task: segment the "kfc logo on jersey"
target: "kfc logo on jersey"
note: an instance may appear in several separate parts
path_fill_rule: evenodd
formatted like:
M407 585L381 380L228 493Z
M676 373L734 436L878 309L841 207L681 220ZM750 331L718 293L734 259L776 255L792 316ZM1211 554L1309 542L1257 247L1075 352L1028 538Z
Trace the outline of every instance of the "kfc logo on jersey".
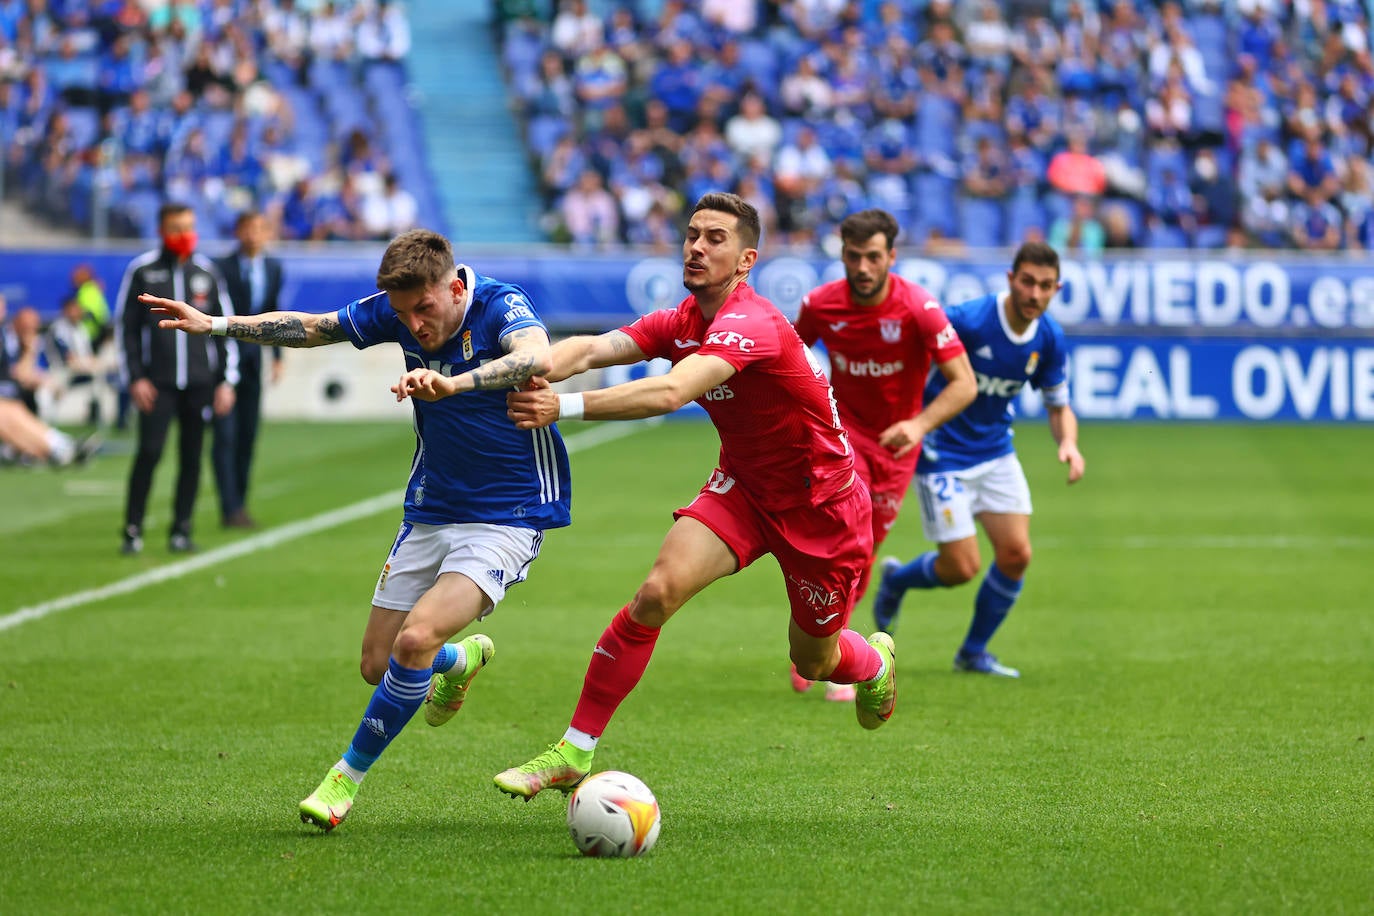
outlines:
M981 373L975 373L977 381L977 392L981 395L985 394L993 397L1010 398L1015 397L1020 391L1024 385L1024 380L1018 379L1005 379L994 377Z
M904 363L900 360L893 362L879 362L873 359L858 361L852 361L839 352L831 354L831 360L836 372L854 377L887 377L901 373L904 369Z
M883 341L894 344L900 342L902 335L901 321L893 319L880 319L880 333Z
M953 326L947 324L938 334L936 340L936 348L942 348L953 342L957 337L957 332Z
M745 353L752 351L757 344L754 340L732 331L715 331L706 337L705 345L717 345L727 347L734 347Z

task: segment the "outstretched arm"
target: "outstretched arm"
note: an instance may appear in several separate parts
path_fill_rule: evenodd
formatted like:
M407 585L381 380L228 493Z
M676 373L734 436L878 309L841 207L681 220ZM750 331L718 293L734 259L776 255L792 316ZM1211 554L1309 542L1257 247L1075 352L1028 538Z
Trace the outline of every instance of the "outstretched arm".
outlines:
M508 415L520 429L529 429L548 426L563 416L564 398L573 398L582 408L574 418L593 420L622 420L639 419L671 413L729 379L737 369L720 357L692 354L679 362L666 374L639 379L607 388L562 396L552 391L542 379L535 379L535 388L507 394Z
M1048 418L1051 431L1058 445L1058 460L1069 467L1068 483L1073 484L1083 477L1085 470L1085 461L1077 446L1078 432L1077 418L1070 406L1047 406Z
M231 316L226 319L225 335L248 343L304 348L332 344L345 340L346 336L334 313L273 312L247 316ZM154 315L159 317L158 327L179 330L191 334L210 334L214 328L212 317L182 302L145 294L138 296L139 301L147 304Z
M617 329L600 335L571 337L560 341L551 348L551 368L544 376L550 382L560 381L593 369L617 365L626 365L645 360L646 355L625 331Z

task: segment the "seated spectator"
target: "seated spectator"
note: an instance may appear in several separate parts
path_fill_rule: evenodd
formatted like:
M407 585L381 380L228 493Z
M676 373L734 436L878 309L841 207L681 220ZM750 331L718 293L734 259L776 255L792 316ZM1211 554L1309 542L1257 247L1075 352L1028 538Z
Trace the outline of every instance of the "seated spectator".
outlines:
M1241 216L1242 224L1251 240L1259 246L1272 248L1285 246L1290 241L1290 207L1278 188L1271 186L1263 186L1259 194L1245 197Z
M1290 230L1294 244L1301 250L1332 251L1340 248L1342 243L1340 212L1328 201L1323 199L1320 191L1311 188L1302 201L1292 208Z
M970 63L978 68L999 72L1004 75L1010 71L1011 59L1008 54L1012 40L1012 34L1003 16L999 4L993 0L983 0L978 5L976 17L965 29L965 45L968 51ZM895 7L896 3L889 3L884 5Z
M388 172L384 177L381 189L364 195L361 207L361 216L364 229L368 237L374 240L387 241L415 227L418 214L417 201L411 193L401 186L395 173Z
M1261 135L1253 146L1247 148L1242 156L1238 169L1237 184L1242 199L1251 200L1271 193L1273 197L1281 194L1287 186L1289 171L1287 158L1268 135Z
M1133 236L1131 218L1125 206L1119 203L1104 205L1101 209L1101 220L1104 232L1104 248L1117 250L1135 248L1135 242Z
M797 61L796 69L783 78L779 92L780 101L788 115L814 120L823 119L829 116L834 104L834 95L832 87L817 71L816 65L810 56L803 56Z
M577 97L582 109L584 128L589 131L598 130L607 110L623 106L628 83L625 63L615 52L602 43L579 58L576 63L574 83Z
M771 159L781 142L783 134L780 124L767 112L764 100L758 93L750 92L741 99L739 112L726 123L725 140L740 161L744 162L756 155L761 155Z
M1310 200L1313 193L1316 199L1323 203L1328 202L1339 192L1341 181L1334 158L1324 146L1320 129L1314 126L1307 129L1301 138L1301 144L1296 154L1291 157L1287 183L1288 192L1299 199Z
M1161 170L1156 180L1150 184L1147 190L1147 201L1150 211L1148 219L1151 228L1155 230L1162 226L1181 231L1190 240L1194 237L1197 227L1197 218L1194 210L1192 193L1184 177L1171 165L1166 165Z
M1003 153L990 137L984 136L977 141L975 153L963 170L963 191L967 196L997 200L1003 200L1009 192L1011 179L1009 166Z
M1200 226L1230 229L1238 222L1239 202L1234 183L1229 177L1222 174L1215 152L1209 148L1203 148L1197 152L1189 185L1194 198L1194 209Z
M1100 195L1105 191L1107 183L1105 166L1089 152L1087 133L1075 131L1069 134L1067 147L1054 155L1050 161L1046 175L1052 187L1067 194Z
M608 247L619 240L620 228L619 213L615 199L605 188L600 174L590 168L581 173L575 186L564 195L560 205L564 225L575 247Z
M93 345L85 324L87 314L76 297L72 296L65 300L58 318L53 321L47 332L47 350L51 355L50 362L62 375L56 395L63 398L74 388L81 388L88 393L88 420L93 425L99 425L101 421L99 393L109 380L107 376L113 367L99 357Z
M649 89L652 98L662 103L666 110L670 127L681 133L689 129L694 119L698 103L702 93L702 74L696 60L693 46L688 41L676 41L669 46L666 58L660 61L650 81Z
M1055 220L1050 229L1047 243L1065 255L1096 255L1101 253L1105 246L1105 230L1096 217L1097 200L1089 195L1077 195L1073 200L1070 213Z
M590 12L585 0L563 0L554 18L549 36L551 44L569 61L573 61L604 45L604 32L602 20Z
M814 227L815 215L808 212L806 201L832 173L832 164L829 156L817 141L815 130L808 125L799 129L795 140L779 148L774 161L774 186L779 219L779 228L786 241L791 242L794 234Z
M40 315L35 308L28 306L18 309L7 325L4 321L8 305L0 294L0 346L3 350L6 369L5 377L10 384L8 396L19 401L31 412L37 415L39 411L37 393L50 383Z

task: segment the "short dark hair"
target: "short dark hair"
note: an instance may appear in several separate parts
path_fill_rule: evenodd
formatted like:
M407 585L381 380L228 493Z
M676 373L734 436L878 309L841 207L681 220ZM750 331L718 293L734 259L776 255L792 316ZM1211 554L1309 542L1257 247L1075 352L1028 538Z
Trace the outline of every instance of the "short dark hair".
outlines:
M169 201L164 203L159 207L158 214L158 224L160 228L168 218L186 212L192 211L191 206L185 203L176 201Z
M848 216L840 223L839 229L842 242L856 244L865 242L877 234L882 233L886 239L888 251L894 249L900 227L894 216L885 210L875 208L859 211Z
M1054 268L1057 277L1060 272L1060 257L1053 247L1044 242L1038 241L1030 241L1022 244L1018 249L1014 257L1012 265L1012 273L1015 274L1023 263Z
M443 281L456 267L450 242L439 233L424 229L414 229L397 236L388 246L381 260L376 278L377 288L389 292L422 289Z
M757 248L761 237L761 230L758 212L755 207L736 194L724 192L710 192L701 197L694 208L693 213L708 210L727 213L736 216L738 229L746 248Z
M237 215L234 225L234 229L236 232L252 219L263 217L264 214L261 211L251 208L242 211Z

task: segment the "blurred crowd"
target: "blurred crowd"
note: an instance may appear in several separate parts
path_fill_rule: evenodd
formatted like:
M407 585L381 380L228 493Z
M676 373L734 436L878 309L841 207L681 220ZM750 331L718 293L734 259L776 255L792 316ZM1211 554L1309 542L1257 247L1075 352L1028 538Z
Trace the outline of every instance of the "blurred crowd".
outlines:
M429 190L420 158L419 129L404 101L402 63L410 47L410 26L402 10L387 0L304 2L282 0L0 0L0 120L5 188L29 210L59 225L121 237L155 238L157 207L168 198L194 202L202 233L211 238L229 238L237 213L254 208L268 215L278 237L295 240L386 239L415 225Z
M707 189L732 189L758 206L774 244L804 251L824 248L840 218L863 207L881 207L897 215L909 242L938 247L1009 245L1040 237L1062 249L1089 253L1106 248L1368 248L1374 244L1374 192L1371 188L1372 90L1369 10L1364 0L764 0L558 1L556 11L521 2L502 3L503 64L542 186L549 237L592 248L634 244L673 248L685 210Z

